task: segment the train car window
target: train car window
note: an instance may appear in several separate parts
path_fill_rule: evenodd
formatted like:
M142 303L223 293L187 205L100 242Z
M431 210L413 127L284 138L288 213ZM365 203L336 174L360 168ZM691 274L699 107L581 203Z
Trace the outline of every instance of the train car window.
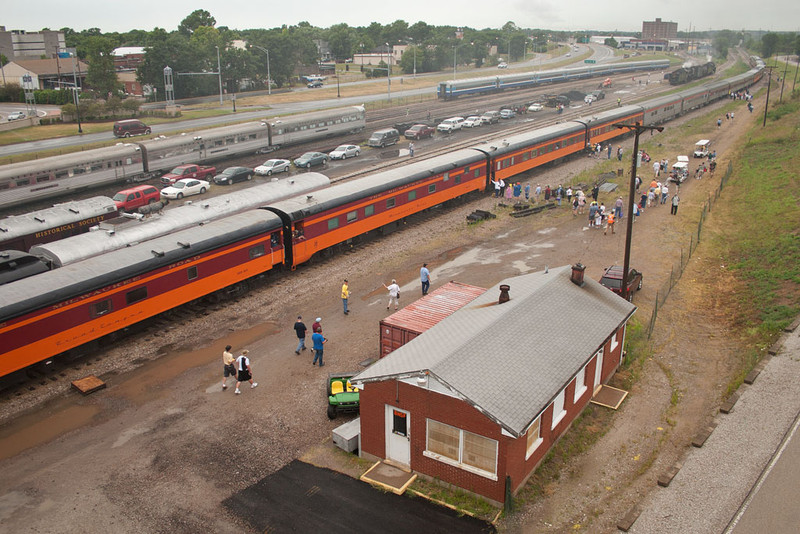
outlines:
M461 175L454 177L454 183L456 184L460 184L461 182ZM476 172L476 176L479 171L477 169Z
M215 146L221 146L223 145L223 141L221 140L215 140L214 145Z
M259 244L249 249L249 255L250 259L254 259L265 255L265 248L263 244Z
M257 139L257 134L250 134L248 137L249 140L253 140Z
M300 128L300 130L306 130L307 128L307 126L303 125Z
M524 152L522 155L522 161L526 161L530 159L530 152Z
M365 213L365 218L374 214L374 205L369 205L367 206L366 206L364 211Z
M63 178L69 176L69 172L67 171L60 171L55 174L55 178L58 179Z
M335 229L339 227L339 221L338 216L337 218L333 218L328 220L328 229L331 230Z
M386 203L386 208L389 209L395 207L396 203L396 199L394 197L392 198L388 199Z
M147 298L147 288L148 287L144 286L133 290L126 293L126 304L130 305L131 304L138 302Z
M415 200L416 198L416 191L412 190L413 191L409 191L408 196L408 200L411 201Z
M282 129L278 129L275 133L279 135L283 134L284 132L284 130Z
M352 212L348 212L346 216L346 220L348 223L357 220L357 211L350 211Z
M248 138L242 135L237 138L237 142L245 142L247 139Z
M29 179L22 179L24 180L20 180L16 181L16 186L23 186L31 184Z
M91 317L94 318L99 317L108 313L112 311L113 308L111 299L107 299L105 300L93 303L90 308Z
M225 144L234 144L235 140L235 138L233 137L229 137L225 139Z
M44 175L36 177L36 182L39 183L47 181L51 180L49 179L51 178L47 175Z
M436 190L436 184L430 184L428 187L428 193L430 194L435 192Z
M447 172L443 174L443 181L449 181L450 174L451 173Z
M192 266L194 267L189 267L187 270L187 279L189 280L193 280L198 278L198 270L197 266Z
M100 164L96 164L91 166L90 171L92 172L96 171L101 170L103 169L103 165L101 162Z

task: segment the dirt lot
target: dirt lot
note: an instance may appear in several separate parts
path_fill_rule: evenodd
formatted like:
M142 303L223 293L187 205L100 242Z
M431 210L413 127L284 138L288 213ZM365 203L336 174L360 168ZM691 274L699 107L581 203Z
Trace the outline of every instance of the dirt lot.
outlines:
M587 266L587 275L598 279L604 267L624 259L622 224L614 236L590 229L566 207L529 218L513 219L492 198L484 197L448 212L415 219L402 231L277 279L226 306L211 307L199 317L180 317L160 332L143 335L111 350L57 382L2 400L0 518L6 529L20 532L131 531L164 532L241 532L244 528L219 502L298 457L356 472L361 466L333 450L327 436L342 420L329 422L325 416L324 379L326 372L349 370L378 352L378 321L386 315L384 284L396 277L407 302L418 295L418 267L426 260L432 268L433 289L448 279L488 287L509 276L579 261ZM653 339L653 357L647 360L626 402L598 443L585 454L574 457L559 480L547 486L544 497L529 504L499 527L516 532L610 531L631 505L655 486L655 477L685 453L692 435L713 414L737 361L735 340L727 329L724 296L736 288L716 261L696 256L661 312ZM697 222L699 206L718 179L688 180L682 189L679 216L671 217L667 205L649 208L634 226L633 264L645 274L643 290L636 297L638 321L647 322L656 291L668 277ZM259 386L238 396L220 390L220 351L228 342L237 351L248 347ZM310 366L311 355L294 356L296 340L291 325L300 313L308 324L321 315L327 338L325 370ZM718 132L709 122L708 137L714 140L722 169L750 119L742 107L739 118ZM604 160L580 158L521 180L543 184L570 183L580 171L600 165ZM84 398L69 390L68 381L92 373L107 381L109 388ZM463 217L476 208L498 210L498 219L467 227ZM350 279L351 314L343 316L338 292L343 278ZM675 159L673 149L651 150L652 157ZM622 167L628 169L633 140L627 140ZM667 126L679 138L681 121ZM643 166L641 175L648 180L653 172ZM610 206L615 194L600 196ZM693 141L681 140L687 153Z

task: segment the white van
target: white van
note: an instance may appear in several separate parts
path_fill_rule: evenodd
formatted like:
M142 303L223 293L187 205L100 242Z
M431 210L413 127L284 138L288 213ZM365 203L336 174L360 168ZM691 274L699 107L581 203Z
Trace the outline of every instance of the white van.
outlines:
M708 157L709 151L710 140L704 139L699 141L695 144L694 157L699 158Z

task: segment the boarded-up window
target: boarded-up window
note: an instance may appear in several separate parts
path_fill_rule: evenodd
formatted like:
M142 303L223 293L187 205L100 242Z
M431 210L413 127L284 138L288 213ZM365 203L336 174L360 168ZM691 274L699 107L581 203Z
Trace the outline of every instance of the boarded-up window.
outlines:
M484 437L428 418L427 423L427 442L425 454L430 457L468 470L492 478L496 475L497 464L498 444L496 440Z
M541 419L542 418L538 417L528 430L527 437L526 460L527 460L541 443L542 442L540 430L541 424Z
M428 438L427 449L437 454L451 459L455 461L459 461L459 450L460 432L457 428L432 420L428 420Z

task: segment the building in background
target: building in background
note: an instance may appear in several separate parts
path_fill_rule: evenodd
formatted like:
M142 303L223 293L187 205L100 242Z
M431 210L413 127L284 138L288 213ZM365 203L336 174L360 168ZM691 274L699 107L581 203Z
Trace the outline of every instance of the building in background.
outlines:
M66 49L65 38L63 32L53 31L27 32L23 30L16 30L6 31L5 26L0 26L0 54L4 55L10 61L17 59L55 58L59 50Z
M29 74L32 78L32 84L35 89L47 89L70 88L74 85L75 78L77 78L78 86L82 88L88 69L88 64L82 61L73 62L71 58L57 58L51 59L19 59L11 61L0 69L1 74L0 83L15 83L23 86L22 77ZM73 76L73 66L76 70Z
M653 41L658 40L660 41L672 39L677 39L677 32L678 24L675 22L663 22L660 18L656 18L655 21L643 21L642 26L642 34L641 39L644 41Z

